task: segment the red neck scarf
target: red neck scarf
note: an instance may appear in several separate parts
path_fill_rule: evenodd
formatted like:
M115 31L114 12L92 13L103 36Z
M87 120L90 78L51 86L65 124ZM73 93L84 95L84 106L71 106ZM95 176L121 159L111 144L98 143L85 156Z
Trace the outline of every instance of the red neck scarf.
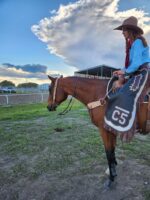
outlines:
M125 64L125 68L128 68L129 64L130 64L129 59L129 55L131 47L133 42L129 39L127 39L126 42L126 53Z

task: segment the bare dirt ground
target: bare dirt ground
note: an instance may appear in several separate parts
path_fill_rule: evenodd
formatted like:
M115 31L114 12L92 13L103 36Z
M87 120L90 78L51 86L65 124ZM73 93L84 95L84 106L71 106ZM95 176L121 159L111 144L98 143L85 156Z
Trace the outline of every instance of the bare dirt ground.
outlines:
M44 117L32 120L14 121L8 123L4 121L0 124L2 128L0 130L4 133L5 131L5 142L1 143L0 150L0 200L150 200L150 158L149 154L150 148L149 144L150 140L150 135L142 136L137 134L134 142L124 147L119 143L116 151L118 162L117 170L118 174L116 180L109 191L105 191L103 185L107 177L105 173L107 165L103 148L99 150L102 144L96 129L85 116L78 118L76 113L64 117L56 121L55 122L55 126L53 122L49 123L49 117ZM76 132L76 134L71 133Z
M89 174L91 173L85 174L76 175L69 177L61 177L59 174L58 176L51 174L43 174L33 181L26 178L19 178L17 182L12 183L8 183L0 189L0 200L13 200L17 199L24 200L144 200L149 199L150 183L150 176L149 178L150 169L147 165L141 164L139 160L132 159L128 159L118 166L118 176L116 181L112 187L108 192L103 189L103 183L106 177L104 174L104 168L100 166L93 166L95 173ZM74 170L73 168L69 170Z

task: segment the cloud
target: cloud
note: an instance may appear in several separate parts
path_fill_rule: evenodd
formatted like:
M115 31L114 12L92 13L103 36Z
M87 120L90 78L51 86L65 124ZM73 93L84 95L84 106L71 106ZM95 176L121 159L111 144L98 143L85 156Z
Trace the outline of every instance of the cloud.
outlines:
M9 80L17 84L24 82L30 81L41 84L49 82L47 75L56 76L61 75L66 76L70 74L71 74L72 69L73 71L77 71L75 70L77 69L68 67L67 72L68 73L64 73L60 71L55 70L51 70L46 66L38 64L34 64L30 65L31 64L23 65L16 65L8 63L5 63L0 65L0 82L4 80Z
M42 79L46 76L45 73L37 72L36 73L28 71L23 70L20 68L16 68L14 65L14 68L12 64L11 68L9 65L9 67L7 66L6 68L6 65L1 65L0 67L0 71L1 77L5 76L19 78L38 78Z
M119 4L119 0L79 0L79 1L65 5L61 5L57 11L53 12L53 16L49 18L45 18L40 21L38 25L33 25L31 29L36 36L41 40L47 44L47 47L50 53L54 54L62 58L68 65L73 66L79 69L90 67L101 64L106 64L110 66L118 67L122 67L124 64L124 51L125 47L121 32L112 30L116 27L121 24L124 19L132 15L139 19L139 25L143 28L149 41L150 38L150 28L148 24L150 21L150 19L143 10L137 10L136 8L124 11L118 11Z
M55 74L60 74L60 72L56 71L49 70L46 66L38 65L35 64L31 65L22 65L24 66L14 65L9 63L5 63L5 64L0 65L0 82L4 80L10 80L16 83L16 84L28 81L32 82L31 81L39 83L48 82L48 78L47 77L48 74L52 75ZM35 68L37 69L34 69Z
M47 66L42 65L38 64L34 64L30 65L32 64L20 65L13 65L9 63L4 63L3 66L5 66L7 68L11 68L20 69L25 72L38 73L46 73L47 69Z

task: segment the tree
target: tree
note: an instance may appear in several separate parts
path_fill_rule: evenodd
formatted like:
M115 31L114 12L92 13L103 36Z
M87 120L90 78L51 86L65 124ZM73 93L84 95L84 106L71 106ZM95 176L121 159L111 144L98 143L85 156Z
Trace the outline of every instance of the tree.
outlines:
M22 83L17 86L19 88L37 88L38 86L38 84L30 82L26 83Z
M0 86L3 87L15 87L15 84L14 83L10 81L5 80L1 82L0 81Z

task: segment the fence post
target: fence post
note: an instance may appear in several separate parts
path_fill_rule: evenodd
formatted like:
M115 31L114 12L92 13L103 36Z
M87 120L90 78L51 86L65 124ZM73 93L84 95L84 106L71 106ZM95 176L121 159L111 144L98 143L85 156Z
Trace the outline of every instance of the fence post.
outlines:
M43 104L43 93L41 93L41 101Z
M8 95L5 95L6 99L6 103L8 106L9 100L8 99Z

